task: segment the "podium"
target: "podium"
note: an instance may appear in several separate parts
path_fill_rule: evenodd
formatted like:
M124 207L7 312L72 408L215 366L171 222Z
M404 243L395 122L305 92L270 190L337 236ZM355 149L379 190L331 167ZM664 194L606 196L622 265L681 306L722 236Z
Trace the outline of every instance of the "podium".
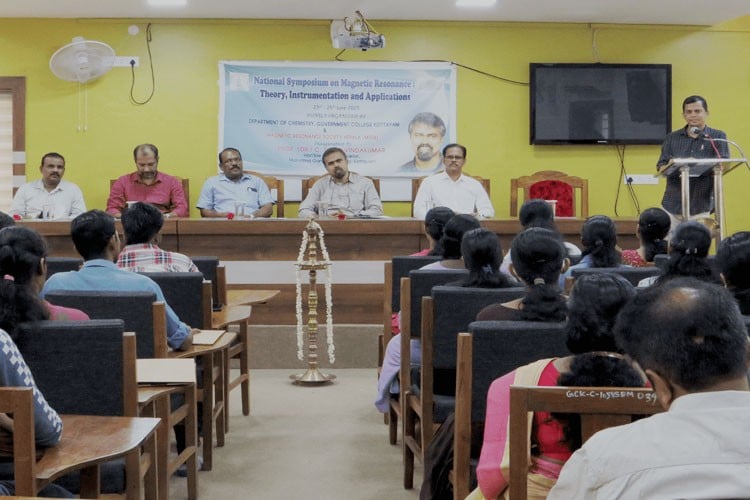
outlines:
M740 165L747 162L747 158L674 158L659 169L657 176L668 177L679 170L681 182L681 207L683 219L687 220L690 215L690 200L689 181L690 177L696 177L704 175L709 171L713 171L714 195L714 217L719 229L716 240L717 245L724 237L725 224L723 186L723 176L730 172Z

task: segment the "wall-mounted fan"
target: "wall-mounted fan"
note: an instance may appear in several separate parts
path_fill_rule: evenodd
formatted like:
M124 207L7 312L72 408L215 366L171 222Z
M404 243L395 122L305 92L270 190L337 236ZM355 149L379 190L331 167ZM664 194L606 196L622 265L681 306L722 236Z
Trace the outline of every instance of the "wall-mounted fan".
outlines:
M55 52L50 59L49 64L51 70L58 78L69 81L84 83L100 77L111 69L114 61L115 53L112 47L105 43L98 41L86 40L82 37L75 37L71 43L62 47Z

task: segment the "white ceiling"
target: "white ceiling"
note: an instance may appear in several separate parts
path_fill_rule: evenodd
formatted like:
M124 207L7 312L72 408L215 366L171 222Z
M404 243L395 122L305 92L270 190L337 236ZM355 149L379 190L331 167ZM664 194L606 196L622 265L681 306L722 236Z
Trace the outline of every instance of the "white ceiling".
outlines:
M188 0L188 7L160 8L149 7L146 0L0 0L0 17L107 18L225 18L258 19L343 19L359 9L368 20L456 20L542 22L704 25L712 25L750 14L750 1L746 0L498 0L495 6L488 8L457 8L452 0L264 0Z

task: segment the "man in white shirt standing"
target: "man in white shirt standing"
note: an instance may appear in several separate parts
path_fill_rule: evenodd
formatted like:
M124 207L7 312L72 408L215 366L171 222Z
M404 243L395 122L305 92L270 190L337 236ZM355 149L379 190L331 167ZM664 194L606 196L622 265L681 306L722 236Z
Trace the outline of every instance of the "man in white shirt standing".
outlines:
M565 464L549 499L747 498L750 491L750 396L747 374L748 338L742 315L733 296L724 288L691 278L678 278L645 290L634 297L622 310L615 326L616 342L645 370L664 412L632 423L603 430L591 437Z
M26 218L37 218L58 219L73 218L86 211L83 195L79 187L72 183L62 180L65 170L65 158L58 153L51 152L43 155L40 167L42 178L25 184L19 187L13 200L10 213Z
M414 200L414 218L424 219L428 210L437 206L445 206L457 213L472 214L480 218L494 218L495 211L487 193L480 182L461 173L467 157L467 149L462 145L453 143L446 146L443 150L443 159L444 171L426 178L422 182Z

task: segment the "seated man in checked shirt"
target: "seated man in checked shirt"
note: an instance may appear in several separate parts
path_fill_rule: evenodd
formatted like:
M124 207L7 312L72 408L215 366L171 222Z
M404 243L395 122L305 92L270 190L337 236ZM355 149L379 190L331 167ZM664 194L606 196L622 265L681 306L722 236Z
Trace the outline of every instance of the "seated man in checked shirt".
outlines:
M138 202L123 211L121 220L125 235L126 245L118 256L117 267L136 272L200 272L196 266L189 257L180 253L167 251L159 248L158 244L161 238L160 231L163 224L163 215L154 205Z

